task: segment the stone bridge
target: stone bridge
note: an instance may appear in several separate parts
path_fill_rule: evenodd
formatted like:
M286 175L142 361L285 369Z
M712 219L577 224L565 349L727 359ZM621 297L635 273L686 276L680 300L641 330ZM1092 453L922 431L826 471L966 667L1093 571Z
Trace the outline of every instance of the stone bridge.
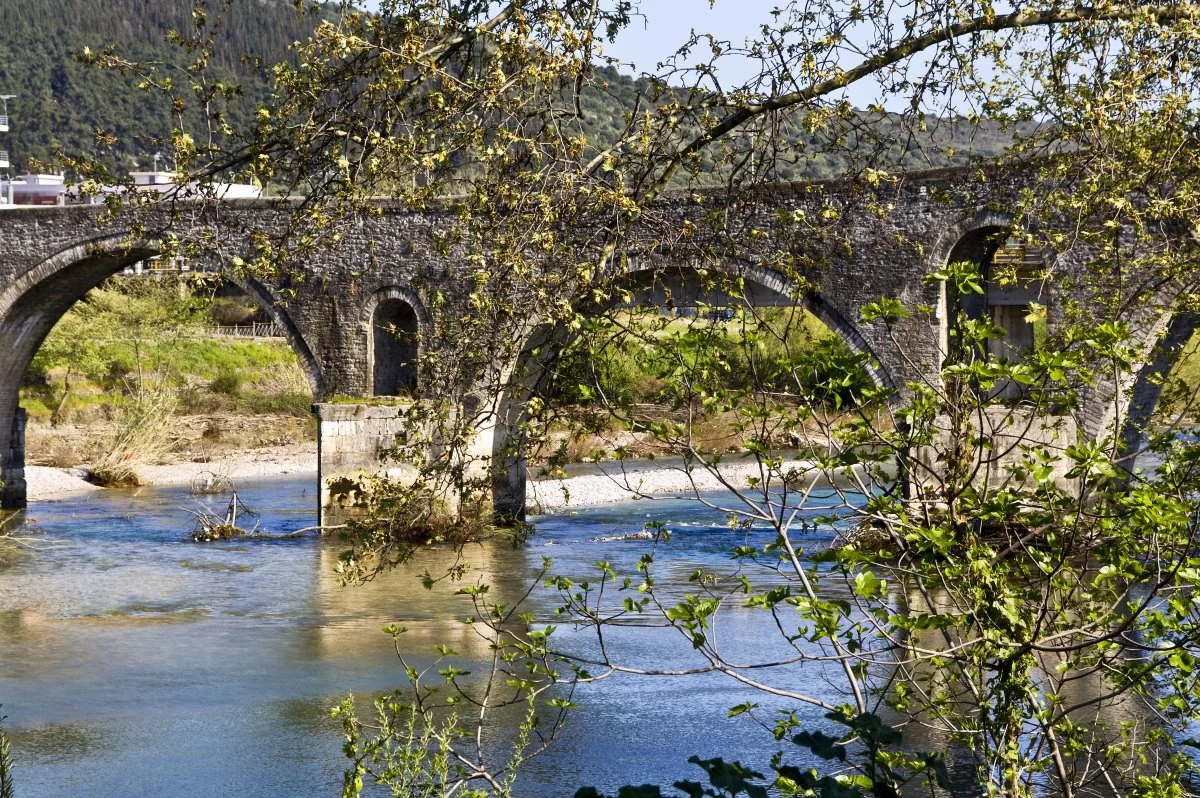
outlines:
M398 406L386 403L354 403L352 399L420 392L415 349L436 353L444 344L434 332L436 312L461 312L469 286L463 264L436 245L436 236L454 222L448 214L383 207L381 213L345 227L337 247L318 253L283 278L233 278L282 328L308 375L320 420L318 445L323 488L332 476L378 466L378 449L398 430ZM924 277L953 260L992 261L997 238L1012 220L1005 212L1005 198L1021 186L987 181L986 191L975 189L968 172L940 171L907 175L872 189L840 183L784 185L763 196L745 224L781 211L836 209L843 215L836 241L790 244L820 250L805 276L808 307L854 349L871 354L874 379L895 387L936 374L947 350L943 289L925 284ZM24 416L18 405L18 390L32 358L46 335L70 306L108 277L155 253L154 236L132 247L111 228L98 227L95 207L24 208L0 213L0 459L4 508L24 506ZM480 466L493 473L495 510L509 516L524 512L525 469L496 457L503 435L498 425L479 433ZM1158 396L1154 382L1142 374L1137 391L1118 402L1096 391L1074 420L1078 434L1093 437L1103 434L1130 411L1152 407ZM882 296L940 309L932 321L918 315L900 322L890 335L880 328L857 325L859 306ZM760 302L789 302L794 287L777 273L739 257L724 266L730 272L744 277ZM989 285L982 310L1008 325L1021 325L1030 300L1052 305L1054 298ZM269 228L280 210L266 201L224 204L221 212ZM690 194L666 197L655 208L668 217L705 212L707 199ZM635 268L658 269L686 267L687 255L650 247ZM1170 325L1172 340L1186 340L1195 320L1156 318L1147 323L1147 336ZM413 343L382 331L390 325L416 334ZM512 408L496 407L496 416L512 416ZM1010 338L1032 333L1010 329Z

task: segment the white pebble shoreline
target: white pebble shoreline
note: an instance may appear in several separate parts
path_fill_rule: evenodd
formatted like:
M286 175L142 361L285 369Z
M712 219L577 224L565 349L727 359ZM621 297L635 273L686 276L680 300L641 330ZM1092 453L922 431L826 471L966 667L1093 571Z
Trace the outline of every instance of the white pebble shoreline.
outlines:
M648 466L647 461L638 461L635 467L623 473L613 463L605 464L609 473L572 476L562 479L540 479L529 483L527 493L530 511L535 513L567 507L617 503L644 497L692 497L698 492L718 490L727 487L742 489L749 487L748 480L762 476L756 461L722 463L718 469L720 476L698 465L689 472L680 465ZM793 468L801 472L815 470L811 461L797 460L784 463L784 469Z
M711 491L725 487L715 473L696 466L690 473L680 465L656 465L649 461L635 461L624 472L617 463L605 463L605 473L591 473L558 478L530 479L527 491L530 512L535 514L562 508L624 502L643 496L692 496L698 491ZM265 450L210 463L186 462L144 467L138 471L148 483L154 485L187 484L200 472L207 471L227 475L235 480L288 475L316 475L315 453ZM51 501L103 489L84 480L81 470L31 466L26 468L27 494L29 502ZM744 460L721 463L720 476L732 487L746 488L750 478L760 476L758 463ZM785 465L802 471L812 469L810 461L794 460Z

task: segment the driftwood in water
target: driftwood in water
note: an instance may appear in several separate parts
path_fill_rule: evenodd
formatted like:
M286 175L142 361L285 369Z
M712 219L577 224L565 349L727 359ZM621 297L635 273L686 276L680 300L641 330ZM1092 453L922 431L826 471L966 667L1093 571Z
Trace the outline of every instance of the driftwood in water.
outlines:
M252 534L258 530L258 515L239 502L238 495L235 490L223 516L205 507L189 511L196 517L197 522L192 534L193 541L206 542L231 539L246 534ZM238 526L239 517L243 519L254 518L254 527L248 530Z

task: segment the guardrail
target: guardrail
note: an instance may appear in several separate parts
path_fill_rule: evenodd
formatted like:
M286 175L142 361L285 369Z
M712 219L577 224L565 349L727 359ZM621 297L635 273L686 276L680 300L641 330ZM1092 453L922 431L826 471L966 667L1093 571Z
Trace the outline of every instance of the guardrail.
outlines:
M273 322L264 322L245 325L220 325L208 327L208 331L211 335L234 337L265 337L274 338L285 337L282 328Z
M0 115L0 132L7 132L9 127L9 117L6 115Z
M191 272L205 272L212 271L211 266L200 263L193 263L186 261L181 258L172 260L159 258L152 258L145 261L141 261L125 268L121 273L126 276L171 274Z
M9 155L8 151L0 150L0 168L6 168L10 166L9 159Z

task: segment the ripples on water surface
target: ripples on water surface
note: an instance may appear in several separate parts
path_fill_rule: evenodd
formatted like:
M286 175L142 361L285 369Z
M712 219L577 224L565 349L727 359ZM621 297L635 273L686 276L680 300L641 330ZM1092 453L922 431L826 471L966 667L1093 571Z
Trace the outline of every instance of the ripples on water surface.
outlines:
M402 676L381 626L398 620L410 628L405 647L426 659L435 641L457 645L467 658L484 655L455 620L467 612L463 600L421 589L416 574L448 564L448 553L434 552L411 568L388 574L363 587L340 588L331 572L339 545L307 535L291 539L192 544L186 488L155 488L134 493L112 492L35 505L26 514L47 549L0 573L0 699L14 743L19 796L289 796L339 793L342 767L339 728L327 712L348 690L365 696L401 686ZM517 793L524 796L569 796L580 784L666 783L700 773L685 762L690 755L740 757L764 770L775 744L746 718L724 719L728 708L753 696L720 676L688 680L618 677L575 693L580 709L549 753L527 765ZM526 547L515 551L502 546L474 547L470 558L491 576L494 598L513 596L549 555L559 573L585 577L601 559L629 571L648 542L592 539L638 532L649 519L668 521L675 537L658 555L660 580L704 567L720 573L733 570L727 553L745 537L728 530L719 514L682 501L644 501L537 518L538 531ZM314 484L307 478L246 484L238 495L261 514L263 529L282 534L314 523ZM692 656L676 633L652 628L624 628L614 644L626 661L683 664ZM733 610L718 632L727 649L751 658L777 636L750 612ZM828 692L815 671L797 675L803 689ZM534 599L538 620L550 619L553 596Z

